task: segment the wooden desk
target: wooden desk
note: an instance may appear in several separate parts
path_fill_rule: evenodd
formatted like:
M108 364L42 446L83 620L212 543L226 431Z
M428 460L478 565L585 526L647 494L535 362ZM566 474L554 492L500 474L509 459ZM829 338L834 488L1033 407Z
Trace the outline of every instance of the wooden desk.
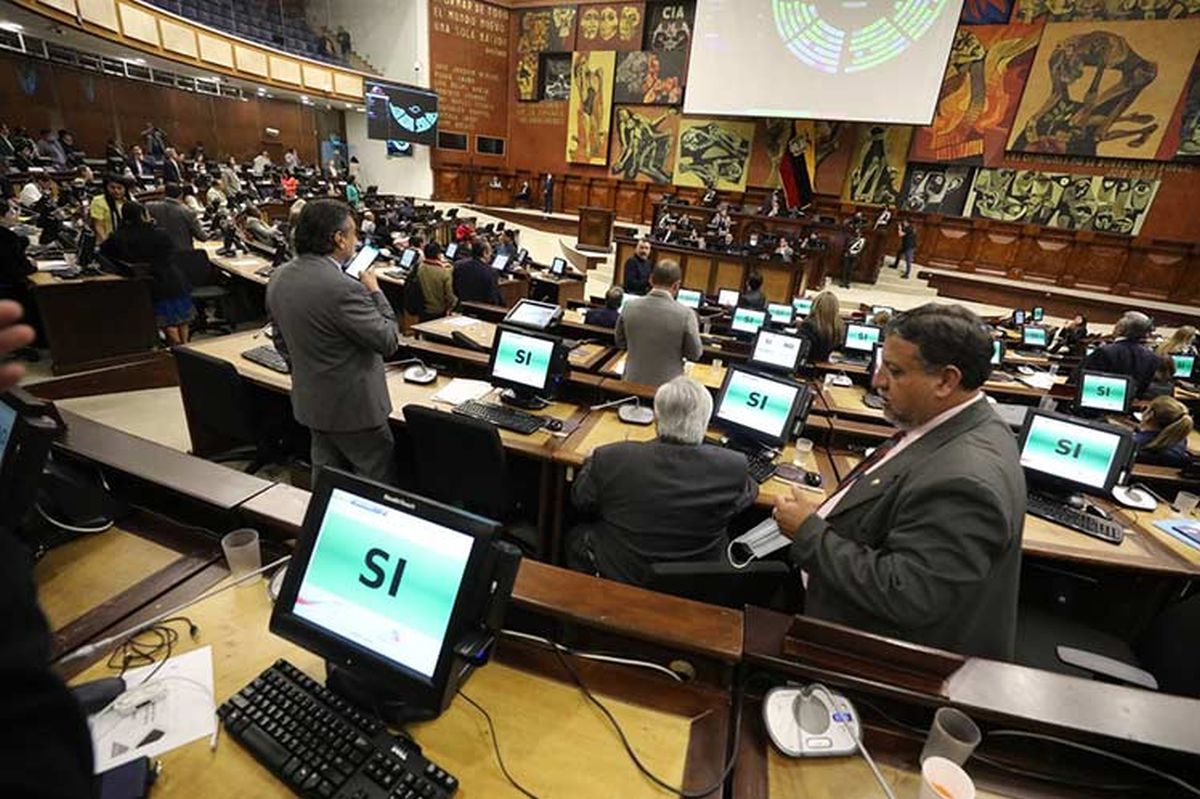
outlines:
M481 347L490 350L493 345L497 326L493 323L466 316L453 315L413 325L411 332L415 335L448 343L453 343L452 333L459 332ZM598 369L601 363L611 357L613 351L611 347L597 343L586 343L577 347L568 354L568 363L574 369L592 371Z
M586 279L581 277L576 278L568 277L556 277L547 273L532 272L530 276L530 297L539 300L559 305L565 309L571 301L583 302L584 298Z
M43 271L29 276L29 280L50 351L54 375L68 374L151 358L158 345L158 337L148 279L133 279L109 275L63 280Z
M692 362L684 362L684 373L700 382L704 386L715 391L720 389L723 383L726 369L721 365ZM628 352L618 351L600 369L600 373L619 378L623 378Z
M266 286L268 279L257 274L257 271L269 266L270 262L261 256L253 252L245 253L235 256L223 256L215 254L224 244L220 241L206 241L198 243L198 248L207 252L210 260L216 267L229 274L262 287Z

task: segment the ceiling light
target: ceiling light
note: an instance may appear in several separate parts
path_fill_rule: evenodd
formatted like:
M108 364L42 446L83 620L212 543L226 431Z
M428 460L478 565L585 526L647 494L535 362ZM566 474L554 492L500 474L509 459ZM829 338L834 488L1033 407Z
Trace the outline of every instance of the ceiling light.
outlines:
M11 32L19 32L23 30L23 26L20 24L12 22L0 22L0 29Z

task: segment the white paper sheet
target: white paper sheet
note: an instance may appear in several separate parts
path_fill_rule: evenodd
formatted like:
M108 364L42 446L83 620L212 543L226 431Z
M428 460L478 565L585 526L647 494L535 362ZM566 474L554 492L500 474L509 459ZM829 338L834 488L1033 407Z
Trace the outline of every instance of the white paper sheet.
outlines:
M470 400L477 400L488 394L493 388L489 382L485 381L455 378L432 397L432 402L439 403L457 405Z

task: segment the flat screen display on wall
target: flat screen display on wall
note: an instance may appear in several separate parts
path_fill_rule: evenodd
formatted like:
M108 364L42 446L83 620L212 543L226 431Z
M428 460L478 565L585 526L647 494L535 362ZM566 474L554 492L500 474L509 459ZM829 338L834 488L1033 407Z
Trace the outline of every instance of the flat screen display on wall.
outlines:
M432 145L436 143L438 115L438 95L427 90L376 80L366 80L365 85L365 103L368 119L368 138L383 141L396 141Z

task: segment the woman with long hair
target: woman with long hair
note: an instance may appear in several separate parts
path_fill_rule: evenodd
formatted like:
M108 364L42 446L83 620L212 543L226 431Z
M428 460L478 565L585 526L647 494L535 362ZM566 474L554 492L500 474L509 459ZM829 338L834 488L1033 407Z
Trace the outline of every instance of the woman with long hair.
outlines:
M828 360L830 353L841 342L843 334L843 325L840 315L840 305L836 294L824 290L814 299L809 316L800 326L798 332L810 342L810 362L815 363Z
M93 198L89 210L89 216L98 244L104 242L119 227L122 220L123 209L127 198L127 186L124 178L116 174L110 174L105 180L103 193Z
M1182 468L1190 459L1188 452L1188 439L1194 427L1193 421L1186 407L1173 397L1162 395L1151 401L1134 436L1135 442L1139 447L1137 461Z
M1198 331L1194 326L1186 325L1177 328L1173 334L1165 340L1155 349L1155 353L1161 357L1169 358L1172 354L1195 354L1194 341Z

